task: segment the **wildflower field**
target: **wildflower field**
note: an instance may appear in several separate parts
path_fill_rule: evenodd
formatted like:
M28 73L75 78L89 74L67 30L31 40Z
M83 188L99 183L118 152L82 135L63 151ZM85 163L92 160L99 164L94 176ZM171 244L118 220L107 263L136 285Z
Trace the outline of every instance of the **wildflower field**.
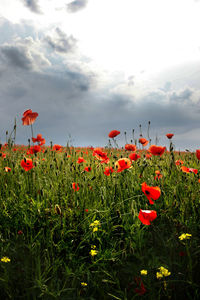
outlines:
M109 133L110 147L102 148L77 148L52 144L47 146L41 134L32 137L29 146L17 145L11 135L5 144L1 144L0 160L0 299L103 299L154 299L200 299L200 196L200 169L200 149L195 152L174 152L173 147L173 134L166 135L166 147L151 145L150 139L145 139L141 134L140 138L124 145L123 149L117 148L117 140L120 136L120 131L114 130ZM37 116L29 109L24 114L22 120L23 124L32 126Z

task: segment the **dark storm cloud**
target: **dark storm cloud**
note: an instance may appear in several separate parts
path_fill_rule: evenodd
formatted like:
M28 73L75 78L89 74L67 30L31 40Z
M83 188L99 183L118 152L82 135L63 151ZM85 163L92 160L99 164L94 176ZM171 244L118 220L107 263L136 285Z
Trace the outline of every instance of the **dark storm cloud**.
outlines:
M56 36L57 37L53 38L49 36L46 37L45 40L52 49L60 53L67 53L73 51L75 48L77 41L72 35L68 37L67 35L58 28L56 28Z
M71 134L74 145L94 145L105 146L108 142L108 132L114 129L120 130L121 134L118 139L120 145L124 145L124 139L123 132L126 130L129 142L132 137L131 132L133 128L136 130L135 138L139 138L139 124L142 124L143 134L146 138L146 130L149 119L151 122L151 133L157 130L158 135L164 137L161 143L166 143L165 137L164 133L171 131L182 134L191 130L199 127L199 119L200 113L196 108L200 108L198 103L191 106L189 102L180 103L179 98L174 100L173 104L169 101L167 102L169 95L160 91L150 92L141 99L133 101L129 96L110 93L104 90L98 92L91 88L93 85L93 77L87 74L69 71L64 73L54 72L44 74L35 72L26 72L22 70L18 72L12 68L3 73L0 83L0 88L3 101L0 117L0 126L5 130L0 132L3 137L3 132L7 129L6 124L11 125L17 114L17 141L20 143L27 143L27 140L30 136L30 127L21 125L21 118L24 111L30 108L34 111L38 111L39 115L34 125L34 134L42 133L46 139L49 145L50 139L55 143L65 144L69 138L69 134ZM155 133L151 137L154 142ZM184 146L188 144L184 139ZM172 95L176 91L171 91ZM185 93L186 98L189 93Z
M32 12L40 14L41 12L40 8L38 4L38 0L22 0L26 7L28 7Z
M38 49L34 49L37 47L37 43L30 37L28 37L23 40L19 40L14 43L16 45L10 44L5 44L1 46L0 47L0 62L2 63L2 67L8 68L8 64L12 67L16 67L20 69L27 70L32 70L50 66L50 62Z
M76 0L74 1L73 1L68 4L67 5L67 10L72 13L78 12L78 11L83 9L87 6L88 0Z
M8 63L12 65L23 69L28 70L32 68L32 59L29 57L27 52L26 49L16 47L14 46L9 45L5 46L1 46L0 49L0 53L2 54L2 58L6 60Z

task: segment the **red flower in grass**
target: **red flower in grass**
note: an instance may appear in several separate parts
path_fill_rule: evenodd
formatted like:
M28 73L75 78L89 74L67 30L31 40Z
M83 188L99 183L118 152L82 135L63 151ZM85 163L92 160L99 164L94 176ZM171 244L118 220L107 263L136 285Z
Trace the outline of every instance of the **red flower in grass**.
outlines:
M131 153L129 156L130 159L134 161L137 161L141 156L135 153Z
M197 174L198 172L198 170L196 169L185 167L186 166L181 166L182 173L183 172L188 173L192 173Z
M34 143L38 142L39 144L39 146L41 146L45 144L45 139L41 137L43 136L40 134L39 135L38 133L37 138L32 138L33 143Z
M121 172L122 171L125 169L126 169L130 168L132 163L131 160L130 160L127 158L123 158L119 159L115 164L116 169L117 167L117 172Z
M149 147L148 151L153 155L159 156L157 155L161 156L165 151L166 147L159 146L153 145Z
M135 280L137 284L138 287L133 290L137 293L137 294L141 296L145 294L147 290L146 289L144 286L144 285L141 278L140 277L136 277Z
M86 162L84 158L83 157L79 157L77 161L78 164L85 162Z
M10 167L6 167L4 168L5 172L10 172L11 170L11 168Z
M32 159L29 159L25 158L21 160L21 167L24 168L25 171L28 171L34 167L32 161Z
M161 171L157 170L155 172L156 176L154 177L155 181L156 179L160 179L164 176L159 172Z
M87 167L86 167L83 169L87 172L90 172L91 171L91 167L89 166Z
M182 160L176 160L175 163L176 165L180 165L184 163Z
M55 151L59 151L62 147L61 145L55 144L53 147L54 152Z
M101 148L95 148L93 151L93 156L96 156L94 157L102 162L100 163L107 163L109 162L109 158L107 157L107 153L103 152Z
M161 193L161 192L160 188L156 186L157 187L152 187L147 185L145 181L143 184L142 182L142 190L147 198L149 200L150 204L154 204L154 201L158 199L160 197Z
M140 138L139 141L139 143L143 145L144 146L145 146L150 142L144 138Z
M197 149L196 152L196 156L199 161L200 159L200 149Z
M77 191L81 188L77 185L79 184L74 182L72 184L72 189L74 189L74 191Z
M26 110L23 114L22 121L23 123L21 124L26 125L32 125L35 121L38 116L38 113L37 112L33 112L31 111L33 110L30 109Z
M156 217L157 219L157 212L154 210L144 210L140 209L140 211L138 217L141 222L145 225L151 225L151 223Z
M137 147L136 149L136 145L132 144L126 144L125 147L126 150L131 151L136 151Z
M37 153L41 151L41 147L38 145L34 145L36 146L31 146L27 151L27 156L29 154L33 154Z
M1 153L2 158L6 158L6 154L5 153Z
M107 135L111 138L113 138L120 134L120 131L116 130L113 130Z
M169 134L166 134L166 136L169 140L170 139L175 135L171 133L167 133Z
M114 172L113 168L111 167L105 167L105 169L104 173L106 176L110 176L110 174Z
M146 154L145 158L146 156L146 159L149 159L153 156L150 154Z

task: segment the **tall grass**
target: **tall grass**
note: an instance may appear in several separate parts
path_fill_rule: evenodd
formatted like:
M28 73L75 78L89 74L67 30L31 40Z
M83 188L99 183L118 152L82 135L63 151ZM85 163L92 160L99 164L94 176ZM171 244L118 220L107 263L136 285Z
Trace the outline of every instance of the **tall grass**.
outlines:
M71 147L63 148L59 151L54 151L49 147L42 147L43 151L30 156L33 160L34 168L26 172L21 166L21 160L26 156L27 146L2 146L1 151L7 157L0 157L0 256L9 258L10 262L0 262L0 299L129 299L193 299L199 299L200 295L199 283L200 255L200 193L199 173L182 173L180 166L176 166L175 161L179 159L184 161L185 166L198 169L200 164L194 153L185 153L167 152L161 156L153 156L147 160L145 150L139 152L142 158L132 163L132 167L106 176L104 172L106 164L101 164L92 154L94 150L86 148L79 149ZM161 190L161 197L151 206L140 187L144 181L150 186L159 186ZM157 211L157 218L148 226L142 224L138 217L140 209ZM105 149L110 160L109 166L115 167L115 162L121 157L128 157L130 152L118 149ZM158 280L156 274L163 265L171 274ZM183 233L192 234L191 238L181 241L178 237ZM96 219L100 222L96 232L91 225ZM163 175L161 179L154 179L156 169ZM79 155L87 161L82 164L76 163ZM73 181L81 188L76 192L72 188ZM98 253L94 256L90 255L92 247ZM91 172L83 171L86 166L91 166ZM141 289L141 281L145 288L144 293L137 291ZM147 275L140 275L142 269L147 270ZM11 167L10 173L5 171L4 167Z

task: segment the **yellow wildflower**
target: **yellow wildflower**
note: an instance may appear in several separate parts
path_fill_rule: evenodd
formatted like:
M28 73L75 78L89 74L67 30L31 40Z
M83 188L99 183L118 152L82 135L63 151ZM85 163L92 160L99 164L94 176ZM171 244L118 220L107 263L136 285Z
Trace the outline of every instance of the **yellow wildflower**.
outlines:
M147 273L147 270L141 270L140 273L142 275L147 275L148 271Z
M159 269L159 273L158 271L156 274L157 279L161 279L162 277L166 277L172 274L170 273L172 272L170 272L165 268L161 266Z
M96 249L96 245L91 245L91 249Z
M3 262L7 263L11 261L8 257L2 257L1 260L1 262Z
M90 227L95 227L100 226L100 221L98 220L96 220L90 224Z
M179 238L181 241L187 239L191 239L189 238L193 235L192 234L184 233L183 234L179 236Z
M156 275L157 279L160 279L164 276L159 272L157 272Z
M93 229L93 233L94 232L98 231L98 227L94 227Z
M161 274L165 277L169 276L170 274L171 276L171 272L170 272L165 268L161 266L159 269Z
M83 282L81 282L81 286L86 287L87 285L87 283Z
M91 249L91 251L89 252L91 256L93 256L97 255L98 251L96 250Z

